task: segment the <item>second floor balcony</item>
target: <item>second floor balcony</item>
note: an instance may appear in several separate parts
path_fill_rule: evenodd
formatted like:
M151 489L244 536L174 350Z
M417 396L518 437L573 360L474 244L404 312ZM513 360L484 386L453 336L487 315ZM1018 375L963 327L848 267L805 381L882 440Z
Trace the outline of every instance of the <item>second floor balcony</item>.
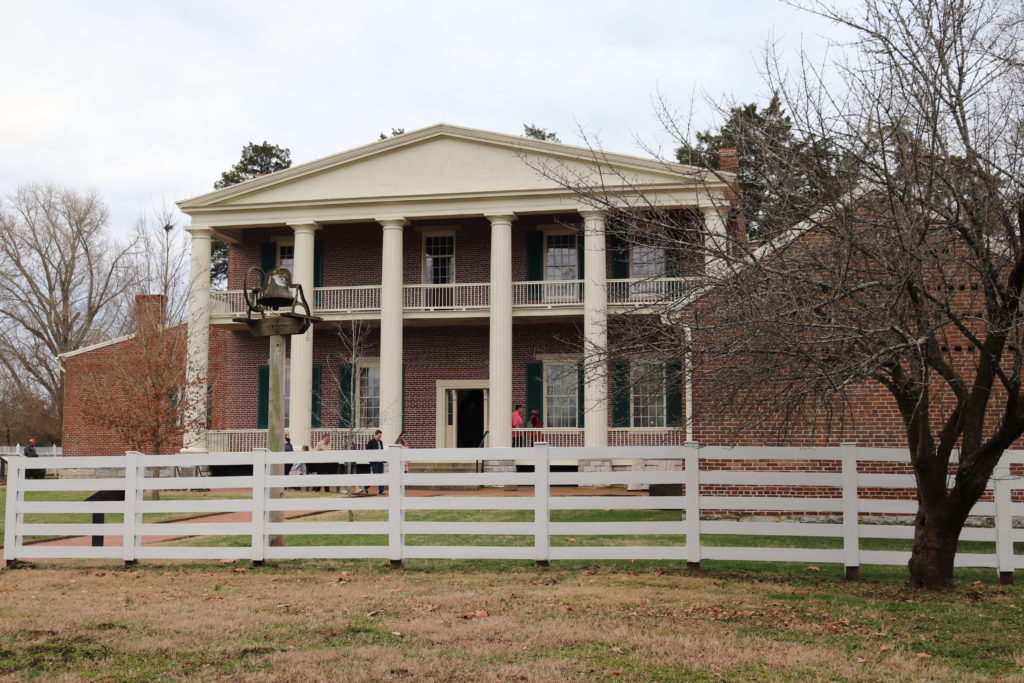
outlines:
M403 311L409 317L487 316L490 311L490 283L458 283L438 285L412 284L403 286ZM607 297L609 309L614 312L645 311L675 300L699 285L700 277L667 277L638 279L610 279L607 284ZM549 314L582 315L584 304L584 282L580 280L513 282L512 287L513 312L525 315ZM356 317L376 318L380 315L381 285L343 287L318 287L307 297L316 315L329 319ZM213 322L222 324L247 313L243 290L211 291L211 317Z

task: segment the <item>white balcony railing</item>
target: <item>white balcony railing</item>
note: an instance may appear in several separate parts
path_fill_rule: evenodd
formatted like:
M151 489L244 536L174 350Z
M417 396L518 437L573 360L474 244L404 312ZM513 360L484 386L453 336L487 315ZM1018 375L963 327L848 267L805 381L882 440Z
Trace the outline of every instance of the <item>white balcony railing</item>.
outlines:
M579 307L583 304L583 280L568 280L566 281L547 281L517 282L513 283L513 308L534 308Z
M462 283L458 284L429 285L425 284L404 286L404 310L461 310L484 309L488 307L490 302L489 293L491 286L487 283Z
M404 285L403 304L405 310L414 311L467 310L486 310L490 304L490 283L460 283L447 285ZM699 278L620 279L608 281L608 305L641 305L675 298L692 288ZM580 308L583 304L583 280L513 282L513 307L519 309ZM317 314L329 313L375 312L380 310L380 285L316 288L309 300ZM211 291L211 313L216 316L241 316L247 313L243 290Z
M693 287L698 278L645 278L643 279L617 279L608 281L608 301L609 305L620 304L641 304L668 300L677 298Z
M341 287L323 287L315 289L313 300L310 302L316 312L340 312L375 311L380 309L380 285L371 285L369 286Z

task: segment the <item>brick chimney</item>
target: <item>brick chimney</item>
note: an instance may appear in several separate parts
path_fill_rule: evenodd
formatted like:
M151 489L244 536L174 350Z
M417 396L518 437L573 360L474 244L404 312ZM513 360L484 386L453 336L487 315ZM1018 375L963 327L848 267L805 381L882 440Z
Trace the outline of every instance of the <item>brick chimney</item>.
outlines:
M735 181L725 193L731 209L727 218L727 232L739 243L746 241L747 237L746 221L742 209L742 204L738 184ZM719 158L719 170L738 175L739 169L738 152L736 148L720 148L718 152Z
M738 153L736 148L721 148L718 150L719 160L719 167L721 171L732 173L737 173L739 169Z
M145 295L136 295L134 316L136 333L158 329L164 323L164 296L159 294L149 294Z

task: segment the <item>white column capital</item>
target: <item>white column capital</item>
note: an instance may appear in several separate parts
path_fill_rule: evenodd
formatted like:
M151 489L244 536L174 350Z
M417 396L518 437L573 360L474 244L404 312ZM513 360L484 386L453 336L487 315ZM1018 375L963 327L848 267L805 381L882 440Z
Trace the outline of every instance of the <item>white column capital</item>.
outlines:
M214 230L211 226L195 225L184 226L185 231L190 233L193 239L212 238Z
M375 221L379 223L384 230L395 229L401 229L409 223L408 219L398 216L400 217L386 217L376 218Z
M516 214L511 211L501 211L485 214L485 216L492 225L497 223L500 224L509 224L516 219Z
M287 224L296 234L303 233L313 233L321 228L322 226L314 222L306 222L302 223Z
M588 209L586 210L578 210L579 215L586 221L600 220L602 223L607 215L607 211L601 210Z

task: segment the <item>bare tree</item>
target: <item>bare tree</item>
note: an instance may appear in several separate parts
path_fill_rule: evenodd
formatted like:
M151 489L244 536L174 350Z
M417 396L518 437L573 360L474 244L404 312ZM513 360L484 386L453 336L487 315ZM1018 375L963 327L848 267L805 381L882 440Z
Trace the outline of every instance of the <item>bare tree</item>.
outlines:
M106 236L108 209L94 192L83 193L46 184L25 184L0 203L0 364L19 388L44 390L59 420L62 410L63 380L56 355L71 351L107 338L119 324L116 303L131 283L126 266L133 245L119 245Z
M699 284L680 295L667 292L648 317L634 316L624 334L610 321L611 354L672 353L692 370L698 418L734 427L733 440L822 439L845 428L854 402L866 395L886 397L897 415L909 448L918 504L909 573L912 586L939 587L951 584L959 534L1006 449L1024 434L1022 289L1024 278L1024 23L1019 4L1006 0L865 0L857 10L842 10L814 0L799 5L854 34L823 67L804 58L797 73L785 71L771 53L766 60L767 85L790 114L799 152L762 165L759 181L775 199L773 213L760 218L768 243L748 242L741 217L723 200L729 227L697 241L686 213L662 210L626 177L595 190L567 171L560 178L594 206L610 211L610 233L624 241L698 256ZM687 125L664 107L661 118L686 146ZM750 146L766 140L765 156L784 154L755 128L741 132ZM813 186L819 209L807 217L806 186ZM714 171L702 177L730 181L733 177Z
M206 425L193 425L199 429L186 429L189 411L184 410L187 352L187 336L183 320L187 306L189 239L173 225L170 209L159 209L152 216L140 215L134 228L134 241L138 248L128 259L132 274L131 287L126 293L132 295L128 328L131 338L108 349L98 350L88 362L77 366L75 394L82 403L82 412L89 422L113 433L125 447L152 453L162 453L181 448L183 434L200 432Z

